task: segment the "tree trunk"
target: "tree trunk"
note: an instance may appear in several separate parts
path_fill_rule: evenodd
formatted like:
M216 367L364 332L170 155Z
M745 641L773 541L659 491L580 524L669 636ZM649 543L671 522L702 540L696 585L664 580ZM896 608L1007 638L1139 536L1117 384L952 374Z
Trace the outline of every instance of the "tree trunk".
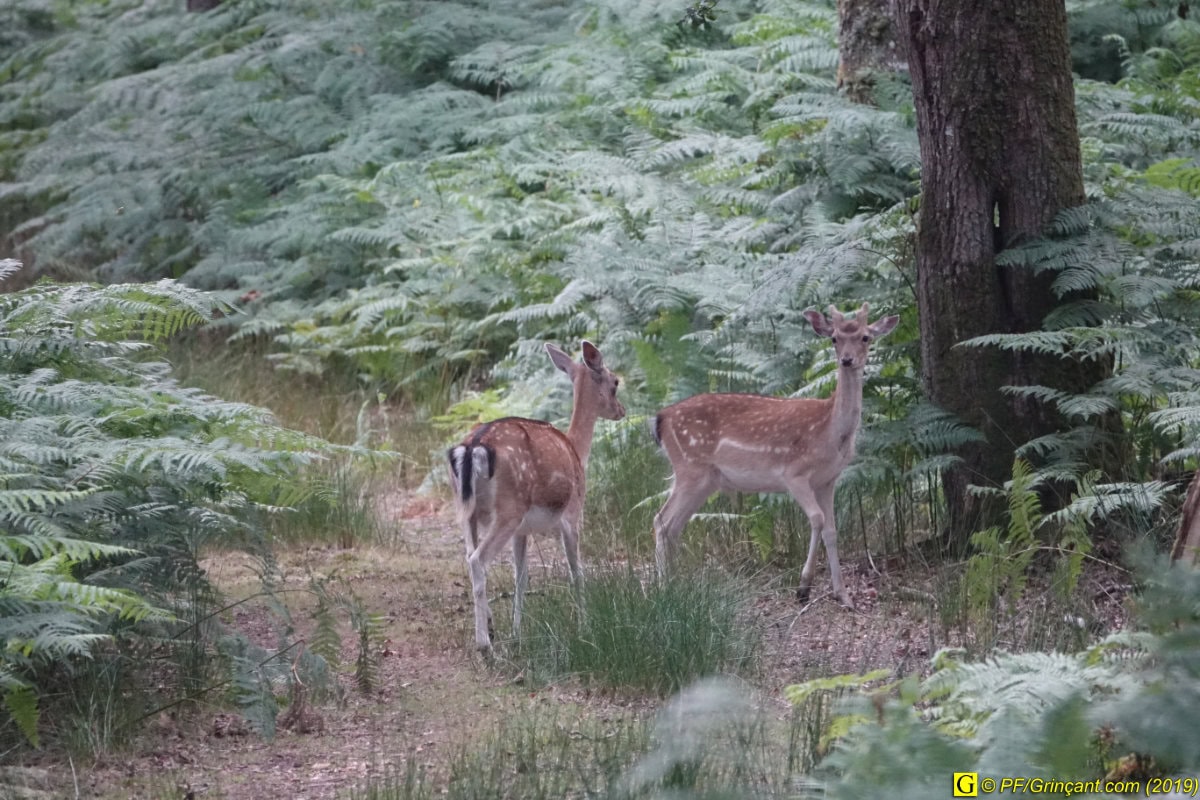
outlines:
M922 190L917 253L917 295L920 319L922 381L930 401L954 412L985 434L987 442L963 449L964 462L945 477L950 536L960 542L979 525L993 521L995 512L967 492L969 484L1000 485L1010 474L1016 446L1064 426L1052 409L1034 401L1009 397L1001 386L1037 384L1082 391L1111 371L1107 364L1078 363L991 348L956 347L956 343L988 333L1037 331L1057 301L1050 290L1053 274L1036 274L1028 268L996 266L996 256L1002 250L1038 235L1060 210L1083 203L1084 195L1064 0L893 0L898 37L906 54L912 79L922 161Z
M1171 551L1171 561L1182 560L1194 566L1200 562L1200 471L1198 471L1191 482L1182 508L1180 521L1175 542Z
M838 0L839 28L839 62L836 84L856 103L871 103L875 79L879 72L893 73L905 68L902 55L896 43L896 34L887 0Z

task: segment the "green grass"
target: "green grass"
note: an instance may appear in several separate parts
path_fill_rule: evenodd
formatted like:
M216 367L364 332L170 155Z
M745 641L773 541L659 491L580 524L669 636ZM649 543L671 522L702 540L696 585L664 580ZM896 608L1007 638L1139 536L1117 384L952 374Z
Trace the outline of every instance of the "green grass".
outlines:
M585 533L580 543L585 555L592 559L627 559L640 563L652 562L654 557L653 518L664 501L667 482L670 472L668 463L655 444L647 426L642 420L598 430L589 460L585 514Z
M410 759L396 773L348 795L346 800L422 800L441 796L453 800L555 800L584 797L611 800L672 797L679 800L773 798L795 797L797 770L813 761L801 751L816 752L817 740L810 732L821 727L799 713L784 721L762 711L741 685L726 681L703 681L688 688L672 699L653 718L629 711L600 716L578 712L566 706L534 707L511 715L457 747L442 775L433 775Z
M290 544L315 542L335 545L344 549L360 543L375 543L391 538L372 500L387 481L387 475L364 459L345 457L332 461L319 463L306 470L296 490L297 498L291 502L295 510L277 515L269 521L268 529L276 540Z
M513 644L511 658L537 680L552 680L570 675L598 687L668 695L704 676L733 673L744 674L751 668L758 644L757 630L749 616L750 588L744 580L714 570L680 571L663 580L626 566L587 572L581 597L585 613L580 614L575 594L565 585L552 586L527 601L520 641Z
M347 445L357 445L377 451L372 457L346 456L312 465L302 475L291 496L279 498L278 505L292 506L297 510L278 515L267 523L272 536L286 543L325 543L347 548L359 543L395 541L399 533L384 526L375 502L390 489L416 487L442 459L443 438L421 410L397 406L372 389L361 386L353 373L333 370L317 377L274 368L266 345L228 343L202 335L178 342L168 353L183 383L222 397L268 408L283 425Z
M268 408L283 425L321 437L329 441L395 451L401 455L395 466L394 477L407 484L417 483L429 473L432 453L440 462L444 437L429 421L430 410L396 403L377 386L364 385L352 370L329 365L321 374L304 374L275 367L269 345L239 342L229 343L212 333L202 332L194 337L181 337L173 343L167 354L182 384L199 388L220 397Z

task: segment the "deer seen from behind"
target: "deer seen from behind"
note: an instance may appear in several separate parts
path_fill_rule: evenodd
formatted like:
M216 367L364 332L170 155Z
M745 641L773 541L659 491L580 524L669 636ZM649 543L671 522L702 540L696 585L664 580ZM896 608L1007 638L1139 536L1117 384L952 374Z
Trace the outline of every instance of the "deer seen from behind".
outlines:
M867 304L846 317L830 305L830 318L811 310L803 313L817 334L831 338L837 358L837 387L830 398L779 398L748 394L699 394L663 409L653 420L653 434L673 467L673 484L667 501L654 519L658 572L664 573L673 557L682 531L693 514L716 492L787 492L795 499L810 521L811 539L797 594L806 600L812 584L818 540L823 540L829 563L833 593L843 606L854 607L842 580L837 548L834 502L835 483L854 456L855 440L862 416L863 374L871 341L894 330L899 318L891 315L869 325Z
M545 421L511 417L480 424L448 452L450 476L463 533L473 600L476 647L487 657L493 652L488 626L491 618L486 589L486 569L511 541L515 580L513 611L513 632L518 634L528 577L526 560L527 536L542 532L559 533L573 584L578 588L582 579L579 557L579 536L584 504L586 468L597 418L621 420L626 411L617 397L619 379L605 367L600 351L588 341L582 343L582 362L576 362L564 351L549 343L544 346L553 364L570 378L574 387L572 415L566 435Z

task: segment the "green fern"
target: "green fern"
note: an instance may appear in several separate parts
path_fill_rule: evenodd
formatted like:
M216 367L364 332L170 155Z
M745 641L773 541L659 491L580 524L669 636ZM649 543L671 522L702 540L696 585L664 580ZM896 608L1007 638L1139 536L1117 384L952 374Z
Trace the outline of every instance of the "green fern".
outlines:
M37 716L30 713L30 697L39 709L44 677L87 668L91 659L120 658L122 650L156 642L161 655L185 661L204 649L212 591L196 559L205 547L239 540L244 548L266 555L258 517L269 512L298 468L329 447L312 438L276 427L265 410L228 402L177 385L167 364L153 360L154 344L227 309L228 305L168 280L154 285L91 286L44 283L6 294L0 304L0 564L6 577L0 589L0 670L21 730L33 741Z
M988 613L999 596L1006 596L1011 606L1022 595L1027 578L1027 572L1036 550L1035 530L1040 514L1040 502L1036 492L1037 478L1026 463L1019 459L1014 462L1012 481L1006 485L1003 493L1007 503L1008 523L1006 532L995 526L973 533L970 540L977 553L969 560L966 582L969 603L979 613Z
M331 576L313 580L312 587L319 603L312 616L317 623L317 631L309 648L329 665L336 667L340 662L341 639L336 630L338 614L344 615L355 637L356 647L353 669L353 679L360 692L368 695L379 687L379 649L381 644L384 619L381 614L368 610L345 579Z
M244 718L263 738L270 739L274 737L279 706L275 693L276 688L271 678L272 673L278 671L278 666L271 667L273 656L241 636L232 635L223 638L220 642L221 651L228 665L230 695Z
M1165 558L1142 558L1139 579L1145 589L1138 611L1137 628L1115 634L1078 653L998 653L980 663L963 660L961 650L944 650L933 656L931 675L921 683L912 677L895 684L892 698L881 693L848 695L827 728L837 732L835 745L814 772L826 797L859 797L883 790L914 797L943 786L948 773L977 771L983 776L1019 775L1057 780L1099 780L1126 754L1135 753L1159 775L1184 774L1200 762L1200 747L1192 723L1200 698L1192 686L1200 664L1194 644L1197 632L1196 601L1200 594L1200 573L1188 566L1167 564ZM833 686L860 685L855 675L829 681Z
M39 747L39 737L38 733L39 713L36 693L27 685L18 684L15 678L0 672L0 681L5 685L4 698L4 704L10 716L27 740L35 747Z
M1120 491L1096 486L1097 471L1079 478L1060 471L1035 471L1020 457L1014 461L1012 478L1002 490L992 490L1006 501L1008 522L1005 530L993 527L973 533L970 541L976 551L968 561L965 583L969 604L977 615L991 615L999 598L1004 597L1012 609L1024 592L1034 557L1039 551L1048 550L1059 556L1059 573L1054 587L1063 597L1070 596L1082 573L1082 562L1093 546L1088 532L1091 523L1114 514L1121 501L1113 502ZM1065 507L1051 514L1043 514L1038 493L1048 479L1075 479L1076 493ZM975 486L977 493L989 491Z

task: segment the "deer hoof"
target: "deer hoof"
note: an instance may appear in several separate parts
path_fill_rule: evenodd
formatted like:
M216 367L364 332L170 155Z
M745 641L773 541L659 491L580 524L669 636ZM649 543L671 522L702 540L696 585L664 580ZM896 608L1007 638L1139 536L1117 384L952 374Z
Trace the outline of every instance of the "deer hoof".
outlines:
M796 596L799 602L804 603L809 601L811 586L800 585L796 591Z

